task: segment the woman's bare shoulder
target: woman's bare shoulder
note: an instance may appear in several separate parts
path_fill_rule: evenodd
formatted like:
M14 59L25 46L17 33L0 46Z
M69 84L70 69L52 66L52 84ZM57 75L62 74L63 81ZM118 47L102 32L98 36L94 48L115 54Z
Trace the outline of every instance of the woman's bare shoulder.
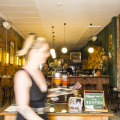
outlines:
M25 84L23 85L27 84L25 85L31 85L32 84L31 80L29 76L24 70L21 70L17 72L16 73L14 77L14 83L16 84L20 84L18 85Z

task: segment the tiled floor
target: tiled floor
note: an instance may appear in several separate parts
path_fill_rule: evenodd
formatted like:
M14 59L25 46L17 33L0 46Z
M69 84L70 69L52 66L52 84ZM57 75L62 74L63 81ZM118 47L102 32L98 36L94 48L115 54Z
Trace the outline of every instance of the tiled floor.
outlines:
M120 120L120 111L119 111L115 113L114 112L113 117L110 117L109 120Z
M108 106L108 110L113 113L113 117L109 117L109 120L120 120L120 110L115 111L117 110L116 109L117 105L116 104L112 104Z

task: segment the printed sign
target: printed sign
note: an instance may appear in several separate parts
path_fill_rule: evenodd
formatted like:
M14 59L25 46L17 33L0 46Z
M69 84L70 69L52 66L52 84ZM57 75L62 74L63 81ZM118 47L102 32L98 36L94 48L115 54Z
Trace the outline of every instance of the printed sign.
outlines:
M84 94L84 102L85 108L90 109L104 109L105 104L104 101L104 93L102 90L101 92L97 91L85 91Z

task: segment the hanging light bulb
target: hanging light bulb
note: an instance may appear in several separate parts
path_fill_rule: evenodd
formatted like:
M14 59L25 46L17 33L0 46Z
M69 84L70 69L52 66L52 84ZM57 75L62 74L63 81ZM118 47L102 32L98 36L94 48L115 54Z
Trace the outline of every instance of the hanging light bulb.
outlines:
M94 48L92 47L91 46L88 50L89 53L93 53L94 52Z
M65 47L62 48L62 53L67 53L67 48Z
M52 35L53 33L52 37L53 41L52 42L52 48L50 50L51 55L54 60L56 57L56 53L54 47L54 43L55 41L54 36L55 38L54 34L55 32L53 30L54 26L52 26Z
M67 53L67 51L68 51L66 47L65 47L62 48L62 53ZM65 29L66 23L64 23L64 46L65 46Z
M50 49L50 52L53 59L57 58L56 57L55 49L51 48L53 49Z

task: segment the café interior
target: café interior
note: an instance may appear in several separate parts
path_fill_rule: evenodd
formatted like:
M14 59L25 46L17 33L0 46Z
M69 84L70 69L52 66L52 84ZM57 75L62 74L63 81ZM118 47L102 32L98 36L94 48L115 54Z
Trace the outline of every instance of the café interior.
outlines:
M92 1L86 0L44 0L0 0L0 120L16 120L16 104L14 90L14 76L17 71L21 69L24 65L28 64L27 56L17 56L17 51L21 50L24 42L29 33L34 33L38 36L43 37L47 39L50 46L50 56L46 63L46 68L42 65L40 65L40 69L43 73L48 83L48 91L50 88L50 92L55 89L56 93L60 94L59 96L48 98L46 100L46 105L48 108L47 112L50 120L63 120L61 119L72 120L119 120L120 118L120 0L90 0ZM65 70L69 67L68 71ZM96 99L92 99L93 96Z

